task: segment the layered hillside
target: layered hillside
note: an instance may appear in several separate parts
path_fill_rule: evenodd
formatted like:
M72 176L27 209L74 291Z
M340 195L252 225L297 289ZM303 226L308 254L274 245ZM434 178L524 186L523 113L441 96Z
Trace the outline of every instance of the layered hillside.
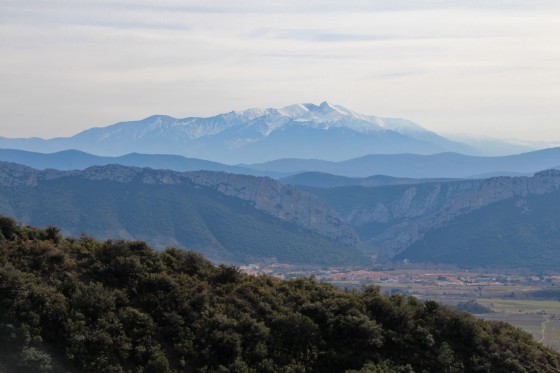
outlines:
M366 156L336 162L314 159L279 159L274 161L244 166L261 171L295 174L305 172L319 172L354 178L365 178L374 175L384 175L402 178L486 178L494 176L526 176L542 170L555 168L560 160L560 148L556 147L512 155L491 157L473 156L455 153L443 153L427 155L417 154L370 154Z
M136 168L113 165L92 167L82 171L36 170L16 164L2 162L0 166L0 212L37 226L59 225L65 234L77 236L85 232L102 239L137 239L146 241L158 248L175 246L197 250L218 261L250 262L256 260L277 260L282 262L346 264L363 262L365 258L356 248L359 240L355 232L329 207L316 197L276 182L271 179L206 171L188 173Z
M165 169L182 172L203 170L210 171L219 171L258 176L266 176L278 178L286 175L280 173L261 171L193 158L187 158L179 155L161 154L150 154L132 153L115 157L95 155L76 150L67 150L51 153L43 153L12 149L0 149L0 161L18 163L39 170L49 169L64 170L83 170L89 167L116 164L127 166L144 168Z
M288 184L327 187L356 185L369 186L409 183L417 183L416 178L425 181L441 181L451 178L486 178L494 176L526 176L545 169L555 168L560 160L560 148L550 148L527 153L497 157L479 157L450 153L445 153L430 155L402 154L371 154L367 156L338 162L331 162L313 159L284 159L258 164L234 166L192 158L166 154L158 154L132 153L117 157L99 156L74 150L68 150L52 153L42 153L11 149L0 149L0 161L19 163L37 169L80 170L97 165L117 164L143 168L168 169L181 172L203 170L272 177Z
M363 292L343 291L307 278L284 281L269 277L244 275L232 266L214 267L198 254L172 249L157 253L142 242L111 241L98 242L85 235L75 240L62 237L56 227L41 229L22 226L9 219L0 216L0 371L17 373L42 372L331 372L509 372L557 372L560 368L560 355L534 341L531 336L507 324L487 322L429 301L424 303L398 295L387 298L376 288L366 288Z

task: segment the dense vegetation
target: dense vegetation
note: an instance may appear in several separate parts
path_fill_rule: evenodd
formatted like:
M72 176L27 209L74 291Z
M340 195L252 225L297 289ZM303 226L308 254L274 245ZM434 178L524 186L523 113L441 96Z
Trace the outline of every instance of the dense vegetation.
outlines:
M468 301L459 303L454 307L456 310L468 312L472 314L476 314L493 313L492 309L489 308L482 305L478 303L474 300L470 300Z
M556 372L560 366L560 356L535 342L530 336L507 324L486 322L429 301L425 303L398 295L386 298L373 286L361 292L345 291L307 279L284 281L265 276L248 276L229 266L216 267L197 254L172 248L158 253L141 242L110 241L98 242L87 236L63 238L55 227L41 229L21 226L9 218L0 218L0 372L205 372Z

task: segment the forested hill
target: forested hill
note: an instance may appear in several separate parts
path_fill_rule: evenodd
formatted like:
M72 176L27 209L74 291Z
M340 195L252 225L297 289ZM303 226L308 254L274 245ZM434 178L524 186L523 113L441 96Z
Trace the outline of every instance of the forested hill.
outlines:
M429 301L425 303L398 295L387 298L376 288L368 288L361 292L343 291L307 278L285 281L265 276L248 276L229 266L215 267L198 254L174 249L158 253L141 242L111 241L99 242L87 237L63 238L56 227L41 229L21 226L10 218L0 218L0 372L353 372L557 372L560 367L560 356L532 340L530 336L507 324L486 322Z

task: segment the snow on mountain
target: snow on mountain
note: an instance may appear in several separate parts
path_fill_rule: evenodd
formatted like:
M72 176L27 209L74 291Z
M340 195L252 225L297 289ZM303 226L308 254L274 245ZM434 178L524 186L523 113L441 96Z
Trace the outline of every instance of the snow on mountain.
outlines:
M404 119L382 118L376 116L364 115L350 110L340 105L334 105L326 101L318 105L307 103L300 103L277 109L253 109L221 115L235 115L239 126L254 127L260 127L262 135L267 136L273 132L289 125L300 125L312 128L327 130L331 128L346 128L364 134L388 130L404 134L423 132L431 132L413 122Z
M163 115L154 115L141 121L125 122L118 123L108 127L91 129L84 132L101 131L100 139L125 136L134 141L147 136L166 136L172 133L186 135L190 140L215 135L230 129L235 129L240 132L247 132L251 130L263 136L269 136L275 131L280 130L288 126L294 126L298 125L310 128L326 130L333 128L345 128L359 133L366 134L389 130L408 135L423 132L433 133L413 122L402 119L383 118L356 113L339 105L324 102L319 105L308 103L301 103L292 105L279 109L270 108L266 109L259 109L255 108L242 111L235 111L210 117L191 117L179 119Z
M209 117L190 117L179 119L164 115L155 115L139 121L121 122L105 127L91 128L72 137L46 140L36 139L0 139L0 147L42 152L53 152L68 149L77 149L95 154L116 156L130 152L174 154L228 163L252 163L288 157L340 160L369 154L392 153L407 153L430 154L447 151L472 153L473 149L463 144L449 140L434 133L413 122L403 119L385 118L357 113L342 106L324 102L318 105L310 103L300 103L281 108L253 109L234 111Z
M335 127L343 128L347 128L360 133L369 133L381 131L383 128L380 124L381 121L376 117L359 114L338 105L334 105L327 102L324 102L319 105L309 104L296 104L277 110L280 114L290 118L295 122L321 129L327 129Z

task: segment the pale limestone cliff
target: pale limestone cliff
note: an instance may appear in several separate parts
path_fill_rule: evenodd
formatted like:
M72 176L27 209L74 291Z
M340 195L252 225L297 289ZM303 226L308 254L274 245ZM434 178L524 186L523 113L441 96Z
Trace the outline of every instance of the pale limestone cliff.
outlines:
M193 183L212 188L224 194L252 202L256 208L278 218L315 231L343 243L354 245L358 244L358 236L337 213L332 210L325 202L310 194L303 192L292 186L282 184L269 178L225 173L221 172L196 171L185 174Z
M353 226L375 222L392 224L380 234L371 239L382 255L389 258L397 254L416 241L422 238L426 232L445 226L459 216L500 201L515 197L522 197L534 194L545 194L560 190L560 170L547 170L536 174L532 177L499 177L482 180L432 184L422 186L424 193L417 193L418 186L412 186L388 204L376 204L368 210L364 205L359 213L348 217ZM528 208L520 205L519 208Z

